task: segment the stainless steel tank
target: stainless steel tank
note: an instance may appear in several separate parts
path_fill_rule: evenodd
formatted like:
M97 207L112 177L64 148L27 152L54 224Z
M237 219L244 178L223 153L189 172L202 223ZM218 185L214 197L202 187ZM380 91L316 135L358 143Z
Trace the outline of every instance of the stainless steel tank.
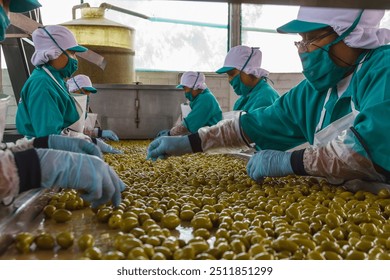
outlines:
M153 139L159 131L163 129L168 129L173 127L181 112L180 108L180 104L184 102L185 98L182 90L172 85L151 85L97 84L94 85L98 92L90 96L90 106L93 112L98 114L98 120L103 129L111 129L118 135L120 139Z
M104 70L79 58L79 69L77 73L84 74L90 77L92 82L102 84L106 83L121 84L127 84L135 82L134 58L135 54L134 47L134 39L135 29L104 18L105 9L101 7L84 7L80 9L81 11L81 18L60 24L71 30L75 36L79 44L88 48L104 57L107 62L106 68Z

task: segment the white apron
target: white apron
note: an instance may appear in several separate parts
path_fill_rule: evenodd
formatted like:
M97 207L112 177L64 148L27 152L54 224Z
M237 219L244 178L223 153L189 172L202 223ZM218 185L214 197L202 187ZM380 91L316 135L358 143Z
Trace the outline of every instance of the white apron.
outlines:
M183 103L179 105L181 106L181 112L182 120L188 116L188 115L192 110L190 106L188 105L190 104Z
M44 66L43 65L43 69L61 89L68 93L73 99L75 103L77 112L78 112L79 118L75 123L68 127L62 130L61 135L79 138L84 139L91 142L91 138L83 133L83 126L81 130L81 126L80 119L83 118L85 119L85 111L84 111L82 106L76 100L73 96L71 96L69 92L61 86L61 85L55 78L49 70Z

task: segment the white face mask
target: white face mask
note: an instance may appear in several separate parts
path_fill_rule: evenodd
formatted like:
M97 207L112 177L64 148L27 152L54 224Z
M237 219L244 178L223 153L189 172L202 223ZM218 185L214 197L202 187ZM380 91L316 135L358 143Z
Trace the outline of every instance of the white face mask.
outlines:
M0 142L2 142L3 138L4 131L6 123L7 109L10 98L10 96L2 94L0 94Z

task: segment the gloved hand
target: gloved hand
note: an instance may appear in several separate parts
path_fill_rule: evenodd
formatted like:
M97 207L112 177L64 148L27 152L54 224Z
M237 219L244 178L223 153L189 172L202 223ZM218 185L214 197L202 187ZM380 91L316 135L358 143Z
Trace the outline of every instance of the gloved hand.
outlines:
M102 130L102 136L103 138L107 138L107 139L115 141L119 141L119 139L117 135L111 130Z
M92 203L93 208L105 203L112 201L114 206L118 206L121 201L121 192L125 189L126 185L122 182L115 172L102 160L94 156L62 151L57 151L46 149L36 149L40 163L41 177L41 183L42 187L48 188L57 186L63 188L70 188L83 191L82 198Z
M251 157L247 165L247 171L249 176L256 181L261 181L263 177L268 176L272 176L277 177L286 176L294 173L290 162L291 154L290 152L286 152L273 150L261 150Z
M116 149L103 141L103 140L96 138L97 144L97 145L103 153L121 154L123 154L123 151Z
M159 158L162 159L168 156L179 156L188 153L193 153L190 142L188 136L173 136L171 137L163 136L154 140L149 146L147 150L147 159L155 160Z
M47 144L48 148L57 150L61 150L73 152L86 154L98 156L98 157L102 158L102 155L99 149L94 144L82 139L65 136L55 135L49 135L48 137ZM34 148L47 148L37 144L45 138L45 137L42 138L38 138L34 139Z
M165 129L167 130L161 130L156 136L156 138L163 136L171 136L169 135L170 129Z

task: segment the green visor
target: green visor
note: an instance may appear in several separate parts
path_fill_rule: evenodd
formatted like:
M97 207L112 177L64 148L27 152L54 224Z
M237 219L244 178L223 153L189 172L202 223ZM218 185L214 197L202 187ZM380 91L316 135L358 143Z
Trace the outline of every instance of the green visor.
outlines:
M288 23L277 28L277 32L282 33L304 33L309 32L323 28L330 26L326 24L309 22L298 20L293 20Z
M88 49L82 46L79 45L77 46L66 49L68 50L78 52L84 52L88 50Z
M181 89L185 88L183 87L185 86L180 84L176 86L176 88Z
M216 73L221 74L225 73L231 70L236 69L235 67L223 67L215 71Z
M83 87L83 89L92 93L96 93L97 92L96 88L92 87Z
M41 7L41 4L36 0L11 0L9 5L9 9L11 12L18 13L23 13Z

